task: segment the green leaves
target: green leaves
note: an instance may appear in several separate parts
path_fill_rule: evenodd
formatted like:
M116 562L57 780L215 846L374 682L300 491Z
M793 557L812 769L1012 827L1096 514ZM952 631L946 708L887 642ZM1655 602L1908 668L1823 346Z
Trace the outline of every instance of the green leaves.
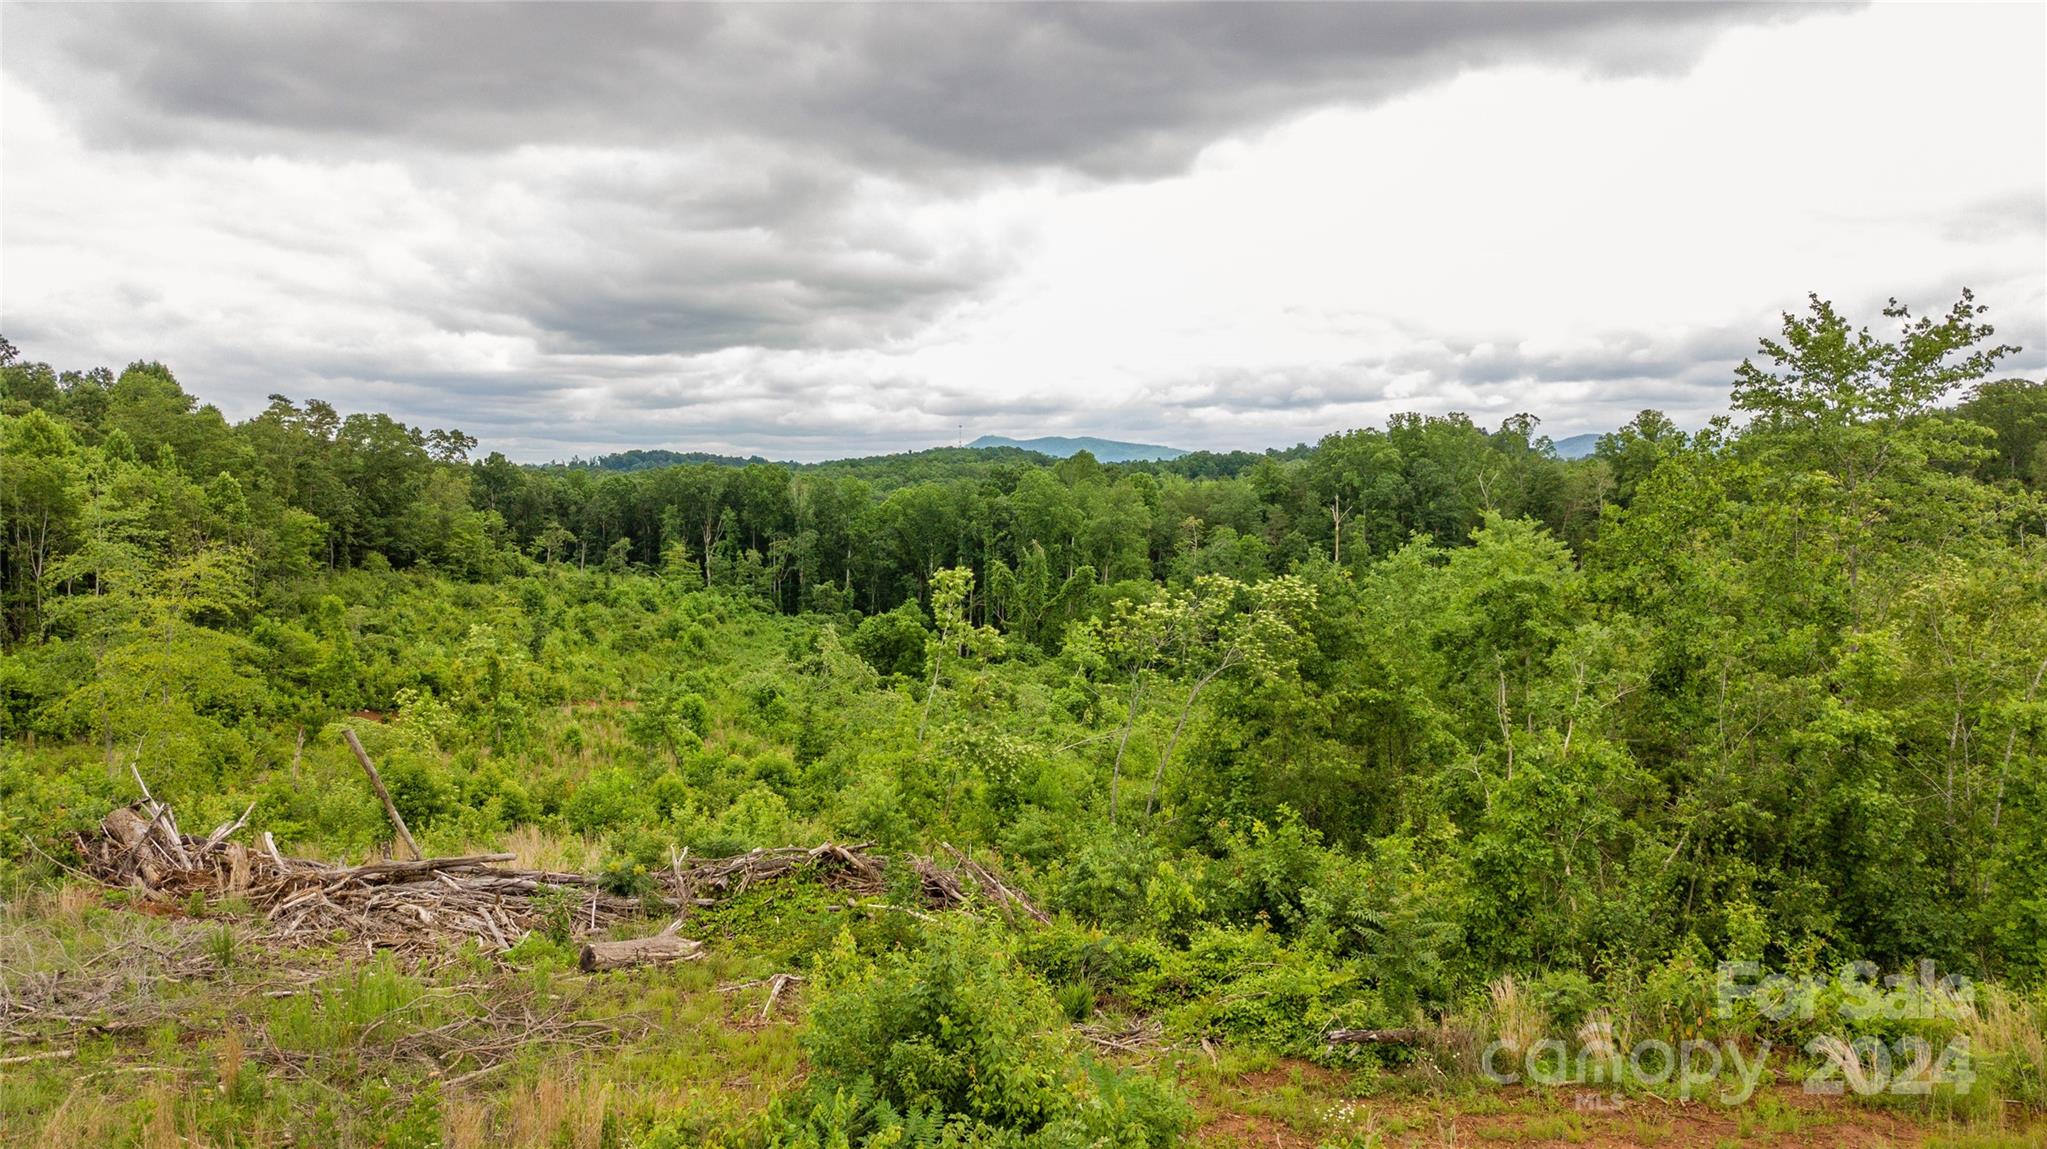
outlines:
M1746 359L1737 370L1732 406L1751 413L1763 427L1774 430L1890 423L1923 413L1963 384L1988 376L1998 361L2019 349L2008 345L1987 345L1995 328L1976 320L1987 311L1967 289L1943 318L1914 317L1893 298L1882 313L1898 323L1898 337L1890 342L1877 338L1866 327L1854 328L1830 303L1813 293L1806 316L1784 313L1782 337L1760 339L1760 348L1775 370L1767 370Z
M869 962L858 956L846 934L819 974L823 990L803 1042L814 1070L806 1089L779 1104L780 1122L772 1143L786 1146L871 1145L998 1145L1052 1149L1089 1145L1144 1149L1171 1144L1189 1113L1172 1089L1156 1078L1125 1075L1073 1050L1050 993L981 927L948 919L929 924L921 948Z
M973 572L968 568L956 567L937 571L932 578L932 611L935 628L926 641L926 657L930 674L918 729L918 742L924 740L932 709L948 661L981 663L999 655L1002 649L1002 637L994 627L972 623L968 604L973 590Z
M143 564L138 550L113 547L88 553L100 558L89 570L101 593L66 600L65 617L91 651L91 672L52 707L52 716L109 747L137 742L178 763L203 762L211 743L229 727L260 710L269 694L255 672L256 646L237 632L250 603L248 554L236 547L210 547L153 568Z
M1057 974L1075 1012L1133 990L1202 1031L1300 1050L1334 1017L1432 1010L1512 969L1576 989L1588 971L1654 967L1674 952L1901 961L1927 954L1969 969L2047 977L2047 670L2041 384L1984 383L1957 409L1940 407L2006 355L1969 296L1943 316L1891 310L1877 335L1817 299L1737 372L1733 398L1747 425L1717 419L1692 435L1645 411L1579 463L1554 458L1532 417L1405 416L1293 450L1131 465L948 453L804 466L698 464L633 472L464 460L469 439L285 399L233 429L153 363L101 379L8 364L0 429L0 681L15 826L52 828L113 797L138 743L154 786L254 791L292 834L346 850L376 834L376 810L338 789L316 732L342 715L383 718L399 801L448 838L579 835L613 850L616 888L639 889L670 846L721 850L852 835L894 852L928 852L937 840L1008 851L1007 872L1150 974ZM790 1143L1152 1143L1170 1102L1067 1056L1038 987L979 935L859 966L821 1009L822 1084L784 1115ZM889 911L887 937L914 944L923 920Z

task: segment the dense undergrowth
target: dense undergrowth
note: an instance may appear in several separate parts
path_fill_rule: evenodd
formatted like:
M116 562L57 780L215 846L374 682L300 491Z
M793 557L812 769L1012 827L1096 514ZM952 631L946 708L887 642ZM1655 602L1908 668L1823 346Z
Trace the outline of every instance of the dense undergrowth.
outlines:
M0 483L7 645L0 658L0 873L14 897L0 970L11 1049L74 1051L0 1076L0 1132L66 1143L1163 1146L1190 1127L1189 1101L1229 1066L1285 1056L1339 1068L1357 1094L1482 1096L1484 1062L1700 1042L1760 1052L1779 1085L1848 1072L1812 1046L1838 1038L1866 1077L1876 1053L1967 1043L1970 1081L1874 1091L1858 1102L1994 1130L2047 1110L2040 988L2047 977L2047 573L2039 496L2047 406L2039 384L1983 384L1957 407L1938 406L1996 362L1971 308L1867 342L1819 305L1736 384L1749 424L1684 435L1648 413L1580 463L1556 460L1528 435L1417 421L1280 456L1155 468L927 460L859 475L747 467L692 504L715 468L604 479L459 462L459 440L283 409L230 429L155 367L61 382L8 365ZM599 872L613 892L644 895L671 858L832 839L925 853L946 842L996 861L1055 917L1049 926L927 921L908 890L859 908L806 881L751 892L690 917L708 963L605 981L571 978L565 928L418 969L350 948L268 954L234 905L193 905L162 921L66 883L67 839L135 795L132 766L191 828L251 815L291 851L361 858L385 848L391 831L338 735L356 729L428 850L510 849L531 865ZM485 1044L509 1006L588 1022L509 1060L458 1043L423 1063L401 1051L424 1034ZM1728 963L1803 980L1804 1008L1777 1013L1725 995ZM1413 1028L1426 1039L1367 1048L1326 1044L1333 1028ZM749 983L792 971L809 980L769 1017ZM76 1011L47 1005L62 970L106 990ZM1880 985L1924 962L1971 985ZM1091 1049L1087 1032L1143 1033L1143 1055ZM1637 1071L1621 1090L1671 1090Z

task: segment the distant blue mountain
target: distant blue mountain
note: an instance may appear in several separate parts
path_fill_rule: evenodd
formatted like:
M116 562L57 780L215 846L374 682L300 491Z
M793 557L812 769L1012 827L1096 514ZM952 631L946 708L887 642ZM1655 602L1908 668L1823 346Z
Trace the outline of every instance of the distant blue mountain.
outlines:
M984 435L968 444L968 448L1015 447L1035 451L1057 458L1067 458L1080 451L1086 450L1102 463L1165 460L1178 458L1190 452L1166 446L1109 440L1091 437L1042 437L1027 439L1016 439L1002 436Z
M1602 435L1598 433L1584 433L1552 442L1556 456L1565 459L1581 459L1593 454Z

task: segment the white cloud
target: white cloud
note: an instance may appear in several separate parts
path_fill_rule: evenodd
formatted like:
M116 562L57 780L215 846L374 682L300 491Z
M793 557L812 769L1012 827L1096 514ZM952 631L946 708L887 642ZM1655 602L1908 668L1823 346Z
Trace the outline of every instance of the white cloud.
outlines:
M37 87L0 76L0 312L25 353L70 367L161 357L202 397L244 416L274 390L466 429L520 459L651 445L813 458L952 441L953 434L1085 432L1214 447L1283 444L1405 410L1467 410L1483 421L1526 409L1556 434L1609 427L1646 405L1694 423L1723 407L1730 364L1812 289L1867 317L1892 293L1931 311L1969 284L2037 373L2047 344L2047 13L2036 7L1886 6L1723 33L1689 71L1627 75L1526 62L1474 69L1379 104L1309 106L1269 128L1214 139L1180 175L1105 181L1035 165L965 177L873 168L766 137L710 137L690 146L544 143L459 155L404 141L332 154L121 148L90 142Z

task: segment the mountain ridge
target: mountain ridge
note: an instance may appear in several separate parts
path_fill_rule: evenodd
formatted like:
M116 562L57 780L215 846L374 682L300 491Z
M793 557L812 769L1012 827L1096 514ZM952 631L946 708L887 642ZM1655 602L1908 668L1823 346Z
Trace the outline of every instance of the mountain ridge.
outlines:
M1603 435L1597 431L1570 436L1552 442L1552 448L1559 458L1574 460L1588 457L1596 451L1598 442Z
M1088 436L1073 437L1057 436L1044 436L1022 439L996 435L983 435L966 445L969 449L996 447L1015 447L1039 452L1057 458L1066 458L1082 450L1088 451L1100 462L1168 461L1191 453L1186 450L1163 445L1114 440Z

